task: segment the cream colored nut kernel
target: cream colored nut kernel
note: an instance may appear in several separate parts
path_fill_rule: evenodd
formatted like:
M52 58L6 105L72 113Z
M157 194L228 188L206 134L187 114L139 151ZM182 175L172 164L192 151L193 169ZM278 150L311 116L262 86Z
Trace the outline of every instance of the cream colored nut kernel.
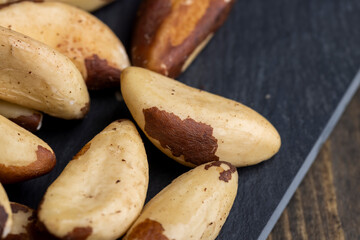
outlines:
M66 239L77 239L81 236L86 240L99 239L116 239L123 235L140 213L145 200L148 184L148 165L145 150L141 139L133 123L128 120L113 122L90 141L69 163L61 174L48 189L39 208L38 218L51 233L58 237Z
M0 140L0 182L5 184L9 183L13 183L26 180L40 176L45 174L52 170L55 165L56 161L55 155L52 149L41 139L2 116L0 116L0 131L1 135Z
M115 0L45 0L45 2L61 2L73 5L83 9L87 11L94 11L114 1Z
M129 61L125 50L122 44L115 34L107 26L94 16L80 9L66 4L53 2L49 3L42 3L22 2L17 4L11 5L0 10L0 25L22 33L48 45L71 59L83 76L89 89L98 89L115 86L119 86L120 71L129 66Z
M113 1L114 0L0 0L0 8L3 7L7 6L11 4L20 2L24 1L43 2L61 2L73 5L83 9L87 11L94 11L109 3Z
M263 117L253 110L237 102L203 91L185 85L179 82L142 68L130 67L123 72L121 79L121 90L125 102L136 122L153 144L170 157L187 166L196 166L206 162L220 160L229 162L237 167L255 164L270 158L279 150L281 143L280 136L274 127Z
M0 27L0 99L33 109L41 111L53 116L67 119L82 118L88 112L90 99L82 77L80 73L71 61L65 56L44 44L24 35L8 29Z
M12 214L9 201L6 193L3 187L0 182L0 239L5 238L8 234L10 232L13 222L12 218Z
M4 116L5 117L14 122L20 126L32 132L34 132L40 129L42 125L42 121L43 117L42 113L39 112L34 110L23 107L19 105L0 100L0 115Z
M139 217L128 232L124 240L168 239L185 240L210 240L215 239L224 224L233 204L237 193L238 181L238 175L235 167L226 162L217 161L198 166L198 167L182 175L176 179L147 203Z

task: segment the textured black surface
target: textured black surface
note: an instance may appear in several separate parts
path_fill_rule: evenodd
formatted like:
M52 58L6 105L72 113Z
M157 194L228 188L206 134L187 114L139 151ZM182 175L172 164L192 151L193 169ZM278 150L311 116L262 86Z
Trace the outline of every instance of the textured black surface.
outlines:
M222 240L235 239L257 239L313 145L318 138L360 66L360 28L356 26L360 21L360 2L356 0L238 0L228 20L191 66L178 80L185 83L241 102L256 110L270 120L281 134L283 144L279 153L272 159L256 166L239 169L239 186L238 195L229 217L218 238ZM43 177L18 184L6 186L10 199L36 208L47 187L61 172L68 162L81 148L88 141L112 121L119 118L131 118L124 103L116 100L114 90L91 93L92 100L90 114L82 121L66 121L46 117L42 129L38 134L56 151L58 162L55 169L49 174ZM99 17L113 29L123 42L129 53L132 26L139 0L119 0L95 13ZM149 159L150 169L150 183L147 200L152 197L175 178L187 169L164 155L143 137Z

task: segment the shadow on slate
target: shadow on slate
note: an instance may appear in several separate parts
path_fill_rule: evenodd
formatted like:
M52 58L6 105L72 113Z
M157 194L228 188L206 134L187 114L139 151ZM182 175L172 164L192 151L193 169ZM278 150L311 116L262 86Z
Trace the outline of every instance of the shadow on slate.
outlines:
M222 240L257 239L317 140L355 76L360 65L360 29L352 24L360 21L360 2L356 0L339 1L317 0L280 0L276 1L258 0L238 0L226 23L185 73L179 78L181 82L239 101L259 112L271 121L281 134L283 144L280 152L270 160L255 166L239 169L239 187L237 197L229 217L217 239ZM54 170L45 176L22 183L6 186L10 199L36 208L47 188L77 152L94 136L114 120L121 118L132 118L124 103L116 100L115 95L117 89L91 93L92 100L90 114L82 121L68 121L45 117L42 130L38 133L56 152L58 162ZM139 0L119 0L94 13L111 27L123 42L129 54L132 29ZM150 179L147 201L179 175L189 169L164 156L142 135L149 159Z

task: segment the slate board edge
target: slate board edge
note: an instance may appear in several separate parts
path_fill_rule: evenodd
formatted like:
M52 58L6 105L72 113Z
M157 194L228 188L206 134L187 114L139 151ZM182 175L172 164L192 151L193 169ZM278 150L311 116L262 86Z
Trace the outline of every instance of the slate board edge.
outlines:
M302 165L276 208L259 236L257 240L266 240L275 225L292 197L305 176L312 164L316 158L322 146L329 136L335 127L346 108L349 103L359 88L360 84L360 69L356 75L352 82L346 91L327 124Z

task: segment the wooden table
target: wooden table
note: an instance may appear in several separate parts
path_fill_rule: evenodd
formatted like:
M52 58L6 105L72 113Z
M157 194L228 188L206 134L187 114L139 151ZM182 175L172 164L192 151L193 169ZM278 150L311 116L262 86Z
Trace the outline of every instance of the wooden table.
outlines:
M329 239L333 240L338 239L360 239L360 91L358 91L331 135L324 145L320 153L309 171L268 238L268 240L287 239Z

